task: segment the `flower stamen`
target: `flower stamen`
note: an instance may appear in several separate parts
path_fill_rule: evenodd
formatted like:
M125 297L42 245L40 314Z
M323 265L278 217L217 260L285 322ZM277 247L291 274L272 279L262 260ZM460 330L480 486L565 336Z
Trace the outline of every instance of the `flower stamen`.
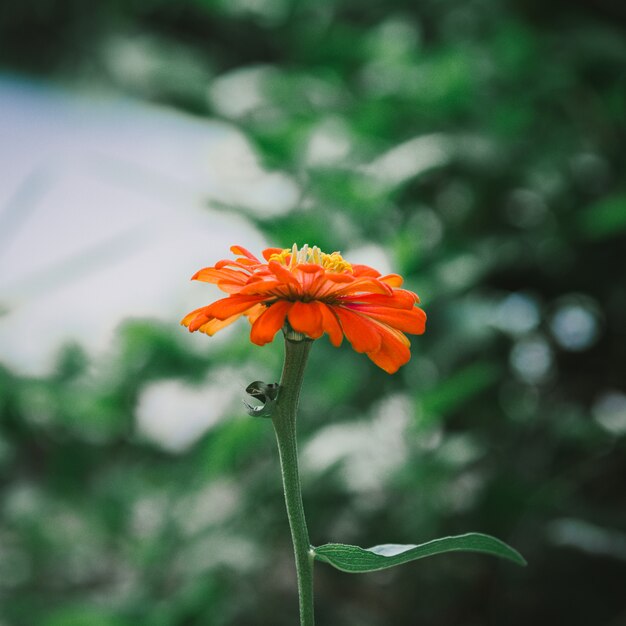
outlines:
M299 249L295 243L291 249L287 248L270 256L270 261L275 261L293 271L301 264L315 264L320 266L327 271L339 273L353 273L353 269L351 264L343 259L340 252L325 253L317 246L310 247L306 244Z

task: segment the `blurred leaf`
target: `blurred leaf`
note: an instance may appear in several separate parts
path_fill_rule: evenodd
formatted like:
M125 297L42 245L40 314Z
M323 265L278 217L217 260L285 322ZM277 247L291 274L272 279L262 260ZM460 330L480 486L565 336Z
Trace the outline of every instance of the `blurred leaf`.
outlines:
M96 608L79 608L73 607L58 610L47 616L43 623L43 626L129 626L130 621L118 616L113 615L108 611Z
M320 561L325 562L342 571L350 573L363 573L381 570L437 554L456 551L485 553L510 560L519 565L526 565L526 561L517 551L501 541L491 536L478 533L468 533L463 535L442 538L418 545L385 544L366 549L351 545L339 544L328 544L315 548L315 558Z
M199 462L204 472L209 476L232 472L244 459L254 455L261 445L263 438L272 436L271 429L264 428L261 420L237 419L233 418L216 427L206 438L199 452Z
M455 373L449 378L422 396L421 401L423 409L426 414L446 415L454 411L475 395L488 387L498 380L500 373L498 369L494 364L487 362L477 362Z
M600 239L619 234L626 229L626 194L618 194L603 199L591 205L580 214L578 218L578 226L584 235L592 239Z

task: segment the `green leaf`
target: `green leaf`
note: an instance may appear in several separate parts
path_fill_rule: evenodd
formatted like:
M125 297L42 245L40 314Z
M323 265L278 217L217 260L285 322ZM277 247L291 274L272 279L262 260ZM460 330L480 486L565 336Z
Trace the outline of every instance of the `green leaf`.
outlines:
M526 566L526 561L517 551L498 539L481 533L469 533L461 535L441 538L417 545L386 544L364 549L357 546L341 544L327 544L313 549L317 561L325 562L342 571L350 573L365 573L384 569L437 554L456 551L473 552L480 552L507 559L519 565Z

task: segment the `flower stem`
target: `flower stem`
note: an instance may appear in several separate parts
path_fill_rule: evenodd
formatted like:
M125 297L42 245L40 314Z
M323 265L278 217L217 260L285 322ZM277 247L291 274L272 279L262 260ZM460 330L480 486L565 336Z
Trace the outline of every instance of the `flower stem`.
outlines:
M301 387L308 355L312 344L312 340L293 341L285 338L285 360L280 385L278 398L272 418L278 445L286 506L294 549L297 577L301 626L314 626L313 571L314 562L304 513L298 467L296 429L296 417Z

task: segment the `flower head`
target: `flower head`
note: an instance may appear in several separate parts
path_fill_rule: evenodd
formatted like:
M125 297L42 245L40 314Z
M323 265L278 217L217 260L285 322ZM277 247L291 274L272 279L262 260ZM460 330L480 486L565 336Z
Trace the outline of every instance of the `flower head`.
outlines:
M425 331L426 313L415 305L420 301L415 293L401 288L402 278L396 274L382 275L370 266L350 264L337 252L326 254L316 247L303 246L300 250L295 244L291 249L270 248L263 251L264 263L241 246L232 246L231 251L238 257L233 260L223 260L196 273L193 279L215 284L229 296L191 312L180 322L192 332L199 330L210 336L245 315L252 325L250 338L257 346L270 342L281 328L287 333L294 332L315 340L326 333L334 346L339 346L345 336L357 352L364 353L377 365L389 373L395 372L410 359L410 343L404 333L421 334Z

